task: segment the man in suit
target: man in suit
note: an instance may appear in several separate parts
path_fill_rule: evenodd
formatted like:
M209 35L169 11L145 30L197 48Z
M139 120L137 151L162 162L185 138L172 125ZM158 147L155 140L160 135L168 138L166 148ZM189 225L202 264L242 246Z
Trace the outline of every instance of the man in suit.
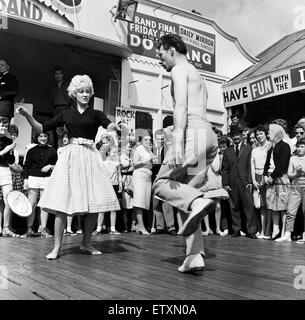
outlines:
M51 104L52 102L52 115L56 115L63 111L71 109L71 99L69 98L67 89L69 84L65 81L64 77L64 73L63 69L59 66L55 66L53 69L54 82L51 88L52 99ZM64 127L59 127L53 132L54 138L54 147L56 148L62 146L62 142Z
M6 118L10 121L14 114L14 101L15 97L19 94L19 84L17 78L8 71L10 67L8 61L0 57L0 116Z
M232 218L233 236L236 237L240 236L241 226L241 218L240 211L242 208L246 218L247 236L255 240L257 228L255 221L255 214L252 193L251 164L250 164L252 149L251 145L245 145L242 141L242 129L237 126L231 127L231 135L234 145L225 150L223 155L222 172L222 182L223 186L228 192L230 196L230 203L232 214Z
M157 199L153 198L154 205L153 205L156 222L156 229L153 233L159 234L167 232L169 234L176 237L176 232L174 222L174 211L173 207L166 202L158 202L158 205L156 205L156 200ZM154 135L156 144L154 150L154 154L157 158L157 162L153 165L153 181L158 173L163 162L167 150L167 145L165 145L165 139L166 135L164 130L162 129L156 131Z

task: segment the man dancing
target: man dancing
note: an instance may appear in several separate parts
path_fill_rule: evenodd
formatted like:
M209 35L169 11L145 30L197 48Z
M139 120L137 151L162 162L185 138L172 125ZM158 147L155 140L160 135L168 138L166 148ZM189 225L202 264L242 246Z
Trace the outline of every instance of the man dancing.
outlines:
M209 199L204 199L200 189L203 185L206 172L217 152L217 138L210 124L206 121L207 89L198 71L186 60L187 48L180 36L173 34L168 34L161 37L157 46L160 63L167 71L171 71L172 81L171 93L173 98L174 108L174 125L169 129L173 131L173 141L172 150L168 151L154 184L153 190L156 196L166 202L180 210L183 223L181 234L186 237L186 258L183 263L178 269L181 272L192 272L204 269L204 247L201 229L201 221L207 213L206 209L214 202Z

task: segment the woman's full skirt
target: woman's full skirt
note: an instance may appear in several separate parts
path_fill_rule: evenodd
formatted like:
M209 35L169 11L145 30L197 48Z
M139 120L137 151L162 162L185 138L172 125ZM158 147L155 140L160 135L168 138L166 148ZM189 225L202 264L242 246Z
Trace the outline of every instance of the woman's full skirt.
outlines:
M104 166L100 155L94 146L86 145L70 144L65 149L59 158L50 177L43 194L38 204L41 208L50 213L64 212L68 215L92 213L96 213L120 210L120 206L111 182L108 177L107 172Z

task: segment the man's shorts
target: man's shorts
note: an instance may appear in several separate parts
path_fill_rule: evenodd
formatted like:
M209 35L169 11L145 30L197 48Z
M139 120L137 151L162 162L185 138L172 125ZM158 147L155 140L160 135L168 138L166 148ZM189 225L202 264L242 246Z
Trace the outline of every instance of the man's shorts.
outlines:
M12 176L11 171L9 167L0 167L0 186L3 186L12 184Z
M45 189L47 182L49 178L50 177L41 177L29 176L28 179L28 183L29 189Z

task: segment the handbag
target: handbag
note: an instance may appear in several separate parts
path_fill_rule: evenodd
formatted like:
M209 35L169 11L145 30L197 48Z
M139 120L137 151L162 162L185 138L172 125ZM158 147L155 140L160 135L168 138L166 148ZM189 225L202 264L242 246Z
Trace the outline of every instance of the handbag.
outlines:
M126 177L123 181L123 189L122 191L127 193L132 199L133 197L133 186L132 177L130 176L126 176Z
M256 188L253 192L253 197L254 205L256 209L260 209L261 207L261 198L260 191L257 189Z
M13 173L18 174L19 174L23 172L23 170L22 166L16 163L12 163L14 164L9 164L9 166Z

